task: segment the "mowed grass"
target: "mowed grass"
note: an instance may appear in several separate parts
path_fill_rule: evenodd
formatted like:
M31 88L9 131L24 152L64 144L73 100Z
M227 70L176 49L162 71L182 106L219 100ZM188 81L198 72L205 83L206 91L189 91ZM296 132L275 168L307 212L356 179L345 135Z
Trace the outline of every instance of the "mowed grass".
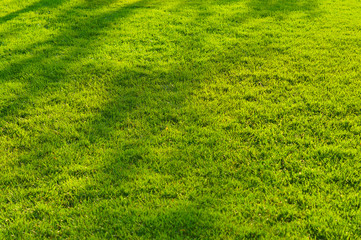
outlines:
M354 0L84 0L0 0L0 239L7 239L335 239L355 239L361 237L360 187L361 153L361 4Z

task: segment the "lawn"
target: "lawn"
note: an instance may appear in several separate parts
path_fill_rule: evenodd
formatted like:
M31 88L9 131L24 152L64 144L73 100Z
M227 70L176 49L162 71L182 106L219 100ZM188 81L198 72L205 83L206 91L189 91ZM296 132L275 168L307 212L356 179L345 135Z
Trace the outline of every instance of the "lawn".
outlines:
M361 53L361 4L356 0L0 0L0 239L298 239L361 239Z

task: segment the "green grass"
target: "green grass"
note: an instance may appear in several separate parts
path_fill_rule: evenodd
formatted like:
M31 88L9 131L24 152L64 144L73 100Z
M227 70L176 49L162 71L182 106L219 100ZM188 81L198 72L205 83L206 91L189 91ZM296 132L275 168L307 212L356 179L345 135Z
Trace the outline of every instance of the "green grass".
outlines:
M0 239L319 239L356 239L361 237L360 187L361 153L361 5L355 0L85 0L0 0Z

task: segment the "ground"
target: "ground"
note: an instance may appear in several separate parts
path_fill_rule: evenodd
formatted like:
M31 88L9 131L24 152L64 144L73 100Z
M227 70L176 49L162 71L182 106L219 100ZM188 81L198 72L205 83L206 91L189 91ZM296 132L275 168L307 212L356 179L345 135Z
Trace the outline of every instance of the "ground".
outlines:
M361 71L361 4L356 0L83 0L1 0L0 21L0 239L319 239L356 239L361 237L360 187L361 151Z

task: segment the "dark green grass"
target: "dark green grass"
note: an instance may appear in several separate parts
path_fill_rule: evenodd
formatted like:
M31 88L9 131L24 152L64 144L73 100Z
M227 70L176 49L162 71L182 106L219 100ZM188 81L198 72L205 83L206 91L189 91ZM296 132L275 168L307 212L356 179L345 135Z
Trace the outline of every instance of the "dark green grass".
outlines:
M172 0L168 1L154 0L0 0L0 239L279 239L356 239L361 237L360 187L361 151L361 78L360 74L361 48L361 5L355 0L269 0Z

